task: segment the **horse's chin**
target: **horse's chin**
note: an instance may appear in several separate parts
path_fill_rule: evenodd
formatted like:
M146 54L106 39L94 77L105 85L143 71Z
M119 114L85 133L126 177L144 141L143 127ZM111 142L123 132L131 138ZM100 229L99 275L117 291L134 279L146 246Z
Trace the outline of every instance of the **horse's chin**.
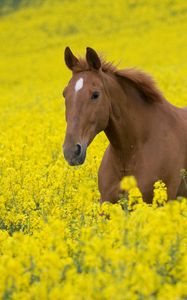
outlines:
M68 161L69 165L72 166L76 166L81 165L85 162L86 154L85 157L80 159L73 159L70 161Z

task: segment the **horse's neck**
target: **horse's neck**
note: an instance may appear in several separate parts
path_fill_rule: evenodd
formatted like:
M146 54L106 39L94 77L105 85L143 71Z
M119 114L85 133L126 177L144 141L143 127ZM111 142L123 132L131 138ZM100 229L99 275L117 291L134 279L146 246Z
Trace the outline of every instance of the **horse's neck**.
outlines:
M124 155L129 155L134 148L138 145L139 147L148 138L149 132L149 126L151 126L152 115L154 114L153 105L150 105L144 101L136 90L127 83L124 90L116 79L112 77L107 87L111 102L111 106L109 122L107 127L105 133L114 149L119 152L123 152Z

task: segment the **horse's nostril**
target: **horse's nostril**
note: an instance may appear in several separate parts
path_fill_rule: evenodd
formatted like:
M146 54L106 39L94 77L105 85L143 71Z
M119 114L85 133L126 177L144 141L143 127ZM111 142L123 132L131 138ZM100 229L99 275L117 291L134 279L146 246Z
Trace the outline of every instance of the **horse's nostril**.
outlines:
M80 144L77 144L76 147L75 151L75 155L78 156L81 154L82 148Z

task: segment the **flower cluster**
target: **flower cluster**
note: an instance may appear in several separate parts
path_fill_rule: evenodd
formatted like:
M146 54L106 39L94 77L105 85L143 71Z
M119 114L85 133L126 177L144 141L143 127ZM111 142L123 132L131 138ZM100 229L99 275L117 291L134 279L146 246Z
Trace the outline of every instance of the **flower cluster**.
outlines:
M166 185L161 181L157 181L156 183L155 181L154 187L153 204L153 206L158 207L156 206L164 205L164 203L168 200L167 189Z

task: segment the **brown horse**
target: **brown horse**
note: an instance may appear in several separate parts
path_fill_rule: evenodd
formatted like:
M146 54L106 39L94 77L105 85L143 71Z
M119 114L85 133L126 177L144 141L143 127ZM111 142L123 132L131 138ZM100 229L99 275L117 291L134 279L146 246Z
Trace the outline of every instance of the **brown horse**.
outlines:
M66 110L67 129L63 149L65 158L70 165L78 165L84 162L86 155L86 150L88 146L99 132L104 131L110 143L104 155L99 170L99 188L101 195L101 202L108 201L114 203L119 199L121 179L127 175L135 175L140 189L146 202L151 202L153 194L153 183L160 179L164 181L168 188L168 197L173 200L178 195L187 197L187 191L184 180L180 176L180 169L187 169L187 110L176 107L166 101L150 76L141 71L134 69L119 70L110 63L104 62L93 49L87 47L86 59L76 59L68 46L65 50L65 63L72 72L72 77L64 91Z

